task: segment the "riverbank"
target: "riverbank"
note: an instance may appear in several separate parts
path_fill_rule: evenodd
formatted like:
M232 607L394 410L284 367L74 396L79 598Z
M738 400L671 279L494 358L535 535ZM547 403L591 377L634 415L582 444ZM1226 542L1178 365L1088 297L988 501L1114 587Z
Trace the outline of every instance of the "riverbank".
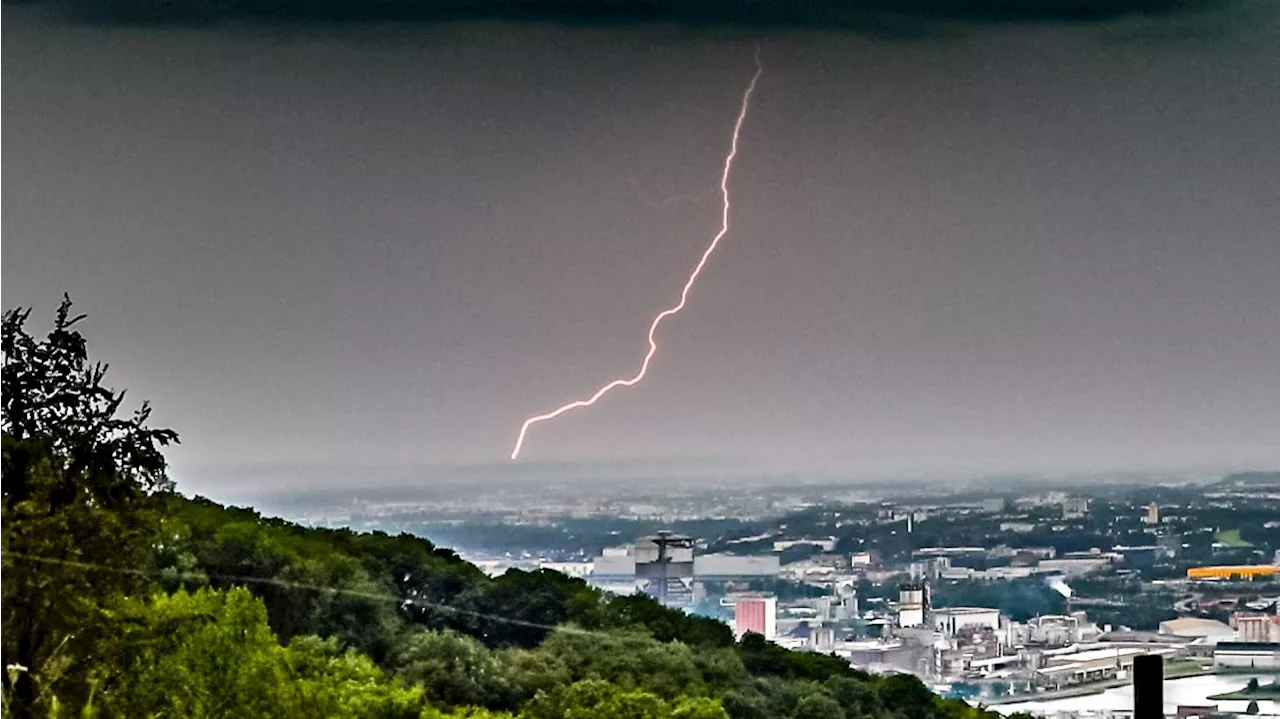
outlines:
M1277 679L1274 672L1260 674L1256 673L1241 677L1217 673L1166 680L1163 687L1163 702L1165 715L1172 715L1179 706L1195 706L1216 705L1220 713L1228 715L1243 715L1253 701L1257 703L1259 716L1280 717L1280 700L1212 700L1208 696L1239 690L1245 682L1255 678L1261 683L1269 683ZM1132 712L1134 698L1133 687L1132 683L1085 696L1055 699L1033 700L988 707L1007 717L1017 714L1026 714L1053 719L1065 719L1072 715L1089 719L1099 719L1118 712Z
M1256 689L1250 690L1247 686L1241 690L1213 695L1207 698L1214 700L1280 700L1280 680L1267 685L1259 685Z
M1100 694L1109 689L1127 686L1133 681L1130 677L1096 682L1068 687L1062 689L1028 694L1009 695L982 701L983 706L995 706L1028 702L1048 701ZM1192 662L1180 662L1167 664L1164 669L1165 680L1211 675L1218 673L1216 668Z
M1117 680L1102 681L1055 690L1025 694L1015 694L997 698L982 702L983 706L996 706L1029 702L1047 701L1099 694L1109 689L1127 685L1131 681L1127 679L1115 679Z

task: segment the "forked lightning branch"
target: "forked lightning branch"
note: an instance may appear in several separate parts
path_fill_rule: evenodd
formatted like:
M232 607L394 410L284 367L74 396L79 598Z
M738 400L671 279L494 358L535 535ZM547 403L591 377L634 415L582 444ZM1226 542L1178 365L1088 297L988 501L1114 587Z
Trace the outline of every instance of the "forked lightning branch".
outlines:
M720 190L722 198L722 225L704 252L684 285L677 303L657 314L652 322L647 335L648 349L638 370L633 376L616 379L602 386L586 399L575 400L546 413L529 417L522 425L511 454L512 461L519 457L530 429L534 424L553 419L573 410L591 406L611 391L619 387L629 387L637 384L644 378L658 349L656 338L657 331L664 320L680 312L685 308L690 292L712 255L729 231L731 207L729 188L729 181L734 160L737 156L741 130L747 115L751 98L763 70L758 46L755 53L755 70L743 95L738 115L734 124L730 148L723 165L720 183Z

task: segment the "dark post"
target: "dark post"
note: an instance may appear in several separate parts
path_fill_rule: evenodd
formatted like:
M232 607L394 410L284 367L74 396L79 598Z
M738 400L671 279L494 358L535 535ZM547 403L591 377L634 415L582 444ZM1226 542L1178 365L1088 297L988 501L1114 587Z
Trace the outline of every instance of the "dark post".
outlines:
M657 563L661 568L661 577L657 595L658 602L664 606L667 606L668 576L668 571L665 566L670 560L666 550L671 541L671 531L660 530L655 537L653 541L658 546L658 554Z
M1160 655L1141 655L1135 657L1132 667L1134 695L1134 719L1163 719L1163 663Z

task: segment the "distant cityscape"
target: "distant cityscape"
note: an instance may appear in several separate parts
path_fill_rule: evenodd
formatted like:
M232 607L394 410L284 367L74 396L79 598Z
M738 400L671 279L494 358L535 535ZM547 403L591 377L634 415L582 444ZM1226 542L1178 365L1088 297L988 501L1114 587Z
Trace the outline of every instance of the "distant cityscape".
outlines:
M648 593L666 605L723 620L741 637L752 632L787 648L834 654L867 671L914 673L939 692L993 705L1095 692L1127 681L1135 655L1160 654L1170 677L1237 671L1280 672L1280 473L1250 473L1210 480L1151 483L1082 482L1071 486L1003 484L931 486L734 486L704 482L693 489L655 484L628 492L570 484L533 491L450 492L451 501L397 497L353 500L310 507L292 518L306 523L418 534L453 549L494 576L512 570L562 572L609 593Z

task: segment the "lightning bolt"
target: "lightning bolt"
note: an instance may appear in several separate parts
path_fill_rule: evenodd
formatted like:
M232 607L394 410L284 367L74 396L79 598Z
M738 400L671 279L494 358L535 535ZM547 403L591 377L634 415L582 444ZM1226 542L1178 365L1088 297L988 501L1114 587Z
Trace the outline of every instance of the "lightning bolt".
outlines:
M644 378L657 351L656 332L665 319L682 311L686 305L689 294L710 258L730 229L729 221L731 205L728 185L734 159L737 155L741 130L749 110L750 100L763 71L760 55L760 49L757 45L754 56L755 62L755 71L743 95L738 115L734 124L730 149L724 161L720 182L720 192L723 200L721 226L706 249L684 285L678 302L655 316L648 331L648 350L637 373L629 378L616 379L599 388L589 398L570 402L550 412L530 417L524 421L511 454L512 461L519 457L529 430L534 424L556 418L570 411L592 405L615 388L633 386Z

